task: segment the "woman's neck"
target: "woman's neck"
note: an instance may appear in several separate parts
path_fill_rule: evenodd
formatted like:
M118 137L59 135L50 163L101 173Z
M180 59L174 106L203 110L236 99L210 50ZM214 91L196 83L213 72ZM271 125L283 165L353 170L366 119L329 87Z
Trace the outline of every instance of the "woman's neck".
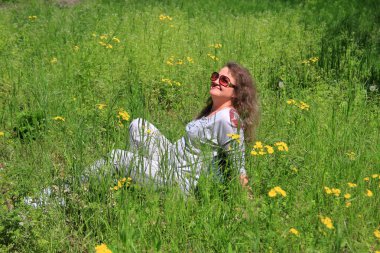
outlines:
M211 113L214 113L221 110L225 108L232 107L233 107L232 103L229 99L229 101L227 101L223 103L213 103L212 110L211 108Z

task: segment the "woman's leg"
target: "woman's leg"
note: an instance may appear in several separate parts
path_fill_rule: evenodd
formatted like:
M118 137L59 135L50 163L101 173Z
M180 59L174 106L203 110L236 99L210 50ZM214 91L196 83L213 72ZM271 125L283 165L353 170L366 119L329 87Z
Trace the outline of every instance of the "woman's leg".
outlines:
M159 162L168 159L168 154L171 152L173 144L163 135L160 132L155 126L142 118L139 118L132 121L129 128L130 145L133 152L141 152L141 155L151 160Z

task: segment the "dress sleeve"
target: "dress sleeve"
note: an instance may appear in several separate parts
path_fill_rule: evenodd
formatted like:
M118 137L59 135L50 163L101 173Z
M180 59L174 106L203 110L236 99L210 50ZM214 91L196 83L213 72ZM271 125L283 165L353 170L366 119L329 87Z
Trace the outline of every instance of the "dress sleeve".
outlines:
M243 129L239 125L239 120L237 112L234 110L230 110L228 119L223 118L217 122L217 137L218 145L222 148L223 152L227 153L229 162L232 164L233 168L239 168L240 175L246 175L245 164L245 154L244 133Z

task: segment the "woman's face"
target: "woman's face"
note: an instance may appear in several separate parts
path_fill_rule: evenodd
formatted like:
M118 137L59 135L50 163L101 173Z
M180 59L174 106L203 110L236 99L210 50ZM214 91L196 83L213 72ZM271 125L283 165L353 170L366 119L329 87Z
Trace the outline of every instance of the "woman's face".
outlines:
M210 94L214 102L226 102L230 100L234 97L234 88L232 87L225 87L219 84L219 83L221 76L223 76L228 77L228 78L232 84L233 85L237 84L235 79L231 74L230 69L229 71L228 67L223 67L219 72L219 76L216 80L212 81L211 80Z

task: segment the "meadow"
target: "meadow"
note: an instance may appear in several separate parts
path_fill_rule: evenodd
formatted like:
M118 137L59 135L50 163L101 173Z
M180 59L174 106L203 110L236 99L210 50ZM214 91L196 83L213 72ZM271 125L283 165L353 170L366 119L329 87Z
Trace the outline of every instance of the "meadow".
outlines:
M380 252L380 8L377 0L329 1L318 0L260 1L221 1L85 0L70 4L49 0L1 0L0 8L0 252L376 252ZM246 167L253 193L250 197L235 179L221 186L206 176L199 182L199 193L185 197L174 187L151 188L120 177L91 178L90 184L82 185L80 179L86 167L115 148L126 149L128 145L128 126L132 119L142 117L153 123L171 140L175 141L185 133L185 125L195 117L207 100L211 74L232 59L250 69L259 90L261 116L255 142L246 147ZM39 197L43 188L50 187L55 190L45 205L35 208L24 203L25 196ZM58 201L62 197L66 200L64 206Z

